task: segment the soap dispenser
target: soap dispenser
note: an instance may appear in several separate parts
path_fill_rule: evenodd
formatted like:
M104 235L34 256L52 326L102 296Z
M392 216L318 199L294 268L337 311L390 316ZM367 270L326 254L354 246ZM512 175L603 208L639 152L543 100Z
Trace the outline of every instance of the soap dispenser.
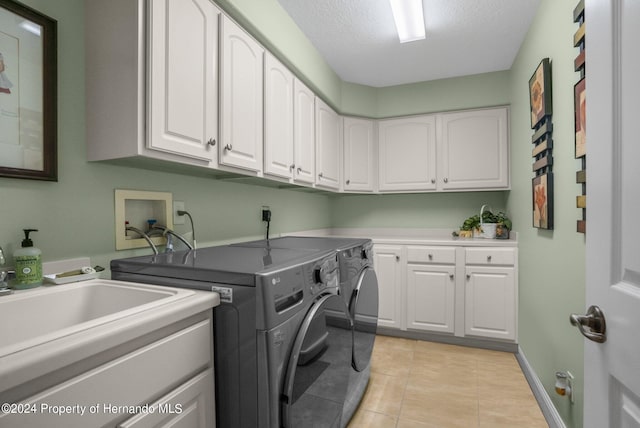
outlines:
M15 270L16 277L12 284L13 289L26 289L41 286L43 277L42 265L41 250L33 246L33 242L29 237L29 233L38 231L36 229L24 229L25 239L22 241L21 248L14 252Z

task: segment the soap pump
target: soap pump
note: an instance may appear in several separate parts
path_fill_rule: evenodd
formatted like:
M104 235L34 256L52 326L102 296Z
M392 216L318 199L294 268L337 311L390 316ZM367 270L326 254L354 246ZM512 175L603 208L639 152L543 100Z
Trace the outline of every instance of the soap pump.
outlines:
M42 267L41 250L33 246L33 241L29 238L29 233L39 231L36 229L24 229L25 239L22 241L21 248L14 252L14 256L16 277L11 286L16 289L25 289L37 287L42 284L43 274Z

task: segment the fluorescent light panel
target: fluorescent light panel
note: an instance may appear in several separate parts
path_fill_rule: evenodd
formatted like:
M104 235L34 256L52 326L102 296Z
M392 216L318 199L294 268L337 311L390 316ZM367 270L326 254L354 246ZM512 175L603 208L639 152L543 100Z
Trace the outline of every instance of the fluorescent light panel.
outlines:
M400 42L402 43L425 39L424 15L423 10L422 0L389 0L390 2Z

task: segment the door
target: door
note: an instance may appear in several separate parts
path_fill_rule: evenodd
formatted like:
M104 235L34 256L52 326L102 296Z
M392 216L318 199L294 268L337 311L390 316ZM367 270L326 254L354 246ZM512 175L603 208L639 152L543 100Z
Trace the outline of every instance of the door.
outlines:
M401 246L379 245L374 245L374 264L379 286L379 300L378 325L385 327L390 327L399 329L403 327L402 318L402 310L403 306L402 301L403 292L402 287L402 264L401 260L402 250Z
M409 264L407 268L407 328L444 333L454 333L455 312L455 266L437 266L413 264Z
M218 138L218 25L220 12L209 0L192 0L174 1L163 0L150 3L149 96L149 129L148 148L212 162L217 158L215 145Z
M637 53L637 42L640 38L640 1L613 1L585 0L585 12L588 22L589 57L586 78L588 107L587 165L589 176L587 191L589 196L588 227L586 238L586 306L598 305L606 318L606 343L585 340L585 392L584 415L585 427L640 427L640 336L637 331L640 326L640 232L637 219L640 208L640 167L640 147L635 126L640 115L640 85L636 77L640 74L640 58Z
M379 191L389 191L436 190L436 121L434 115L397 119L383 120L379 122Z
M439 116L439 140L438 144L439 168L438 188L443 190L462 189L505 189L509 187L508 121L507 112L507 107L450 113L445 113Z
M370 120L356 118L344 117L344 191L373 191L374 185L374 122Z
M264 49L241 28L227 17L223 15L221 23L222 27L221 35L222 39L221 48L221 139L219 151L219 160L220 164L256 171L262 171L263 147L263 73Z
M516 310L515 269L511 267L483 266L466 266L465 300L465 335L511 340L516 340Z
M295 161L294 176L294 181L309 184L315 183L315 94L299 80L294 77L294 157Z
M316 96L316 185L323 187L334 189L339 189L340 185L341 157L340 152L342 132L341 121L340 116L321 100Z
M306 315L296 336L287 366L282 397L282 415L281 426L287 428L320 426L329 428L340 427L344 403L346 399L352 358L352 324L342 322L350 319L347 307L342 296L335 294L326 294L317 300ZM342 308L342 315L335 318L327 315L327 310L334 312L336 308Z
M349 310L354 323L353 330L353 358L352 365L355 370L360 371L364 370L369 364L371 357L377 329L378 311L378 304L379 300L377 276L372 268L368 267L363 270L358 276L349 305Z
M293 74L271 54L267 52L265 59L265 98L264 102L265 116L264 130L265 134L264 154L265 160L264 170L265 174L270 174L285 178L292 178L294 166L294 157L293 134L294 130L293 95Z

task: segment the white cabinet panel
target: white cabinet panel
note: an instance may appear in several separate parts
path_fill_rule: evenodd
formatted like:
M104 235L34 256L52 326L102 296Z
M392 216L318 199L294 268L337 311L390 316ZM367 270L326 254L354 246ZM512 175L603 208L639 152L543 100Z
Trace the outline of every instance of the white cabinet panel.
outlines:
M213 145L217 139L218 97L218 27L219 11L208 0L186 0L178 1L160 0L149 3L150 22L149 77L150 86L149 105L149 137L147 143L150 148L207 160L215 160L217 151Z
M318 186L337 190L340 188L341 172L341 157L342 128L341 118L336 112L320 99L316 97L316 173L316 185Z
M467 266L466 271L465 304L465 334L469 335L500 339L515 340L516 336L516 292L515 269L511 267L503 267Z
M265 109L265 118L264 129L265 133L264 172L270 174L285 178L293 177L294 161L294 137L293 86L294 78L292 73L271 54L267 52L265 58L265 97L264 101Z
M409 265L407 269L407 302L408 306L407 317L407 328L446 333L454 333L455 311L455 266Z
M379 191L399 191L436 190L436 119L434 115L407 118L383 120L379 122Z
M295 77L294 82L294 161L294 180L301 183L313 184L315 181L315 94L299 80Z
M263 71L264 49L241 28L227 17L223 15L221 23L222 27L221 60L221 131L219 159L220 164L255 171L262 171L263 147Z
M451 113L444 113L440 115L439 152L439 177L438 187L444 190L465 189L509 189L509 165L507 107L501 108L485 109Z
M384 327L401 328L403 323L402 319L404 315L402 310L404 306L402 302L403 295L402 288L402 265L401 261L402 251L402 246L374 245L374 268L378 279L379 291L379 302L378 325Z
M344 131L344 191L374 191L374 122L370 120L349 117L345 117L343 121Z

